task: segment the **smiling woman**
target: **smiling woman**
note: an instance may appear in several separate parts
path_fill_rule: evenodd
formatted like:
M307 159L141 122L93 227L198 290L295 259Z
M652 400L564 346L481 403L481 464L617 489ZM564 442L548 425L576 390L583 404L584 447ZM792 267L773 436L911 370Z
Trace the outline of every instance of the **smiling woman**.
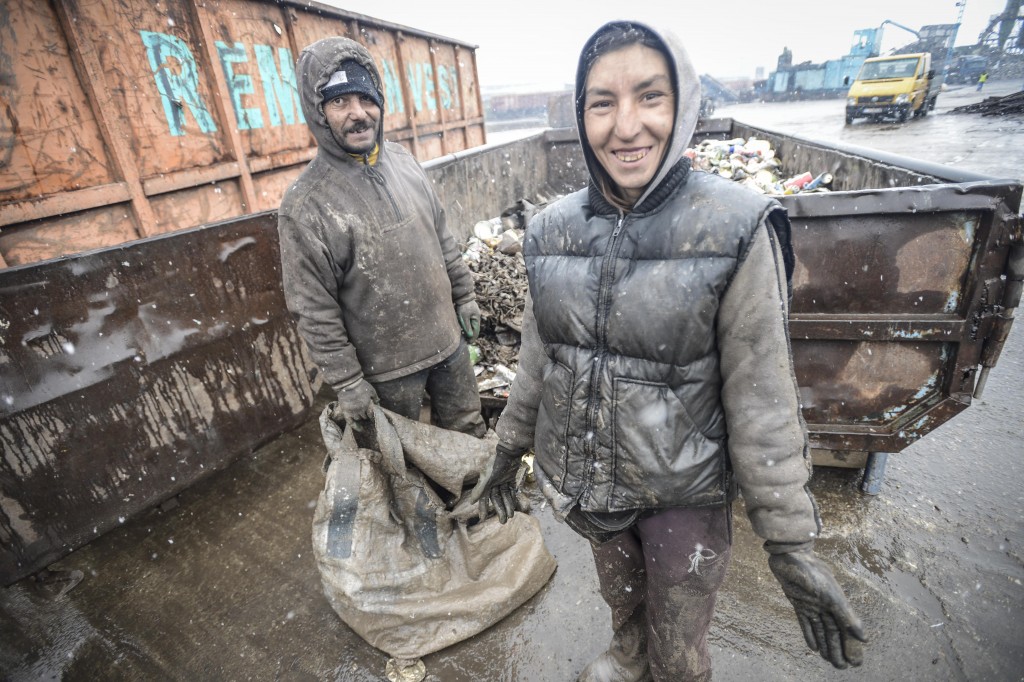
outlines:
M787 214L778 202L715 175L693 171L684 152L696 126L700 104L700 83L686 52L673 35L638 23L614 22L599 29L583 48L576 74L576 114L590 185L554 204L531 220L523 246L530 287L523 318L519 371L496 429L500 444L479 495L505 519L517 511L515 475L520 454L534 447L534 475L557 516L591 543L602 595L611 608L614 634L610 647L582 671L579 680L638 679L710 679L711 665L706 639L717 595L731 557L731 503L740 489L754 530L765 540L771 568L796 607L808 645L838 668L861 664L862 627L828 568L812 551L821 526L807 485L810 462L807 435L801 418L787 328L789 279L793 266Z
M671 139L675 109L675 99L667 60L661 52L640 44L633 44L598 59L591 68L584 93L584 128L587 140L602 167L607 171L613 184L613 193L632 203L638 199L659 168Z

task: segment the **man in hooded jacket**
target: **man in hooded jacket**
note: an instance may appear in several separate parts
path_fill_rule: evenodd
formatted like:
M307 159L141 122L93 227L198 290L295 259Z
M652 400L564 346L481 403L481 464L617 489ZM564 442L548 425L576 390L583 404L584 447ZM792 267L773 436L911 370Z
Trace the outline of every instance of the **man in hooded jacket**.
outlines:
M373 402L413 420L419 417L424 390L430 395L432 410L440 426L482 437L486 430L466 341L479 334L480 314L475 299L473 277L446 225L445 213L423 169L405 148L383 140L383 100L380 75L367 49L349 38L333 37L317 41L303 50L297 64L299 93L305 119L318 144L317 154L284 196L278 217L285 301L315 362L338 397L334 418L357 422L369 417Z
M523 244L529 283L517 376L496 429L500 440L495 457L471 496L494 508L501 520L519 510L515 486L522 453L535 449L534 474L555 515L591 542L602 595L611 608L614 635L609 649L584 669L579 680L707 680L712 675L705 637L732 549L731 503L740 491L755 532L764 539L770 567L793 605L808 645L837 667L861 664L862 627L828 567L812 551L821 523L807 484L811 465L788 338L788 277L793 265L787 214L778 202L717 176L692 170L684 152L696 127L700 98L699 80L681 44L670 34L636 23L614 22L599 29L583 48L576 77L577 124L590 177L589 186L551 205L531 221Z

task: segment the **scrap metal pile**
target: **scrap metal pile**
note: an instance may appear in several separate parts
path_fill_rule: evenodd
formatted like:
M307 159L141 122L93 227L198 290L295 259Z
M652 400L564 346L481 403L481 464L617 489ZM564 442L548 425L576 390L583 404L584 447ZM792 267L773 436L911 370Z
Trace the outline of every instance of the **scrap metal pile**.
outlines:
M716 174L739 182L762 194L777 195L828 191L833 178L832 174L824 172L816 176L806 171L796 175L787 175L769 141L752 137L747 139L739 138L728 140L708 140L684 152L691 160L693 168Z
M997 116L1024 113L1024 91L1001 97L989 97L978 103L957 107L951 110L950 113L979 113L983 116Z
M470 241L464 257L476 280L476 298L481 311L481 334L475 345L479 348L481 360L486 364L502 363L511 366L515 366L521 328L527 284L525 262L520 252L509 253L498 250L487 242L474 237ZM505 233L507 240L512 241L521 248L522 231L510 230Z
M551 200L545 199L540 205L523 200L504 212L501 217L477 223L462 256L474 274L477 302L481 310L481 331L472 348L481 395L506 399L517 368L521 329L528 283L522 251L522 240L526 224L531 216Z

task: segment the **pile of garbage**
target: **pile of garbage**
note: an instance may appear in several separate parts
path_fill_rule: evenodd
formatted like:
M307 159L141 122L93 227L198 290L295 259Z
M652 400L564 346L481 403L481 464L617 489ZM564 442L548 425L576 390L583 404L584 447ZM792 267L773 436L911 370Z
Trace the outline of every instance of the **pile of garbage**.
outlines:
M527 284L525 263L521 251L522 232L514 229L503 232L506 251L499 250L495 239L470 238L464 257L475 277L477 302L481 311L481 330L471 349L482 392L505 398L516 370Z
M833 179L832 173L823 172L816 176L806 171L796 175L788 175L784 170L769 141L751 137L726 140L706 140L694 148L689 148L683 153L691 159L692 168L716 174L739 182L762 194L777 195L828 191Z
M490 396L502 399L507 398L517 367L523 316L528 285L525 263L522 253L522 241L528 219L551 200L545 199L539 205L522 199L497 218L478 222L463 254L464 259L475 277L476 299L481 311L481 327L479 336L471 347L481 396Z

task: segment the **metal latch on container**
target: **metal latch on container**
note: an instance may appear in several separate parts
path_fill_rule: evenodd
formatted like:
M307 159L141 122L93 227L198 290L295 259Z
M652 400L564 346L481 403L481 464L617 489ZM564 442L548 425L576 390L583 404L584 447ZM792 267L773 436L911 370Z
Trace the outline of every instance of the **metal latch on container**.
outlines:
M1002 277L1005 281L999 305L986 306L990 286L986 283L983 295L983 304L978 315L972 322L972 336L976 333L978 327L983 319L992 318L992 324L984 340L979 361L981 368L974 392L975 399L981 397L991 367L995 366L1013 323L1015 310L1018 306L1024 289L1024 241L1021 234L1021 216L1017 215L1009 229L1011 242L1006 267Z

